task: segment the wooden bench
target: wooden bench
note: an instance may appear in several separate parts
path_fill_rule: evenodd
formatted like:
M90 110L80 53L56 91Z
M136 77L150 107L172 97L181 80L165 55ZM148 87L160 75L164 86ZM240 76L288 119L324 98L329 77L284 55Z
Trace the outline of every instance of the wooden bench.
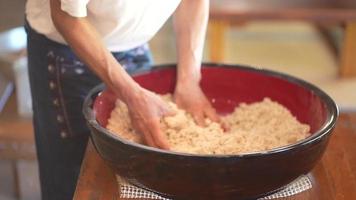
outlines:
M38 191L32 191L33 187L27 188L21 186L27 185L25 177L21 176L21 167L19 170L19 162L26 161L36 162L36 157L35 147L34 136L31 119L23 118L19 116L17 110L16 95L13 93L10 97L3 110L0 114L0 158L1 162L8 162L11 166L11 173L8 177L12 177L14 181L12 187L14 191L14 196L18 199L33 199L33 197L36 197ZM32 180L32 178L30 184L38 184L38 179Z
M346 25L342 48L340 56L340 64L339 73L341 77L356 77L356 0L270 0L211 0L210 17L209 27L211 31L208 38L211 50L210 57L213 62L223 61L224 57L224 36L225 32L231 25L252 20L302 20L320 24L325 23L338 23Z

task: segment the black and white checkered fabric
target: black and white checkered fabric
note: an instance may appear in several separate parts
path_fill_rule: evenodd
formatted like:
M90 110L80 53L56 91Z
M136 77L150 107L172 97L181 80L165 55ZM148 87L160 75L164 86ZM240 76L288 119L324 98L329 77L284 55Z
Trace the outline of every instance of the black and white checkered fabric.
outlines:
M133 198L140 199L138 198L149 199L168 200L172 200L171 199L165 198L159 195L141 188L134 186L130 184L119 176L117 176L117 179L119 183L120 191L120 198ZM261 200L267 200L286 197L292 196L312 188L312 184L310 179L305 175L303 175L296 180L289 184L283 189L278 192L275 193L265 197L258 199Z
M303 175L296 180L289 184L283 189L278 192L274 193L270 195L259 199L260 200L267 200L286 197L292 196L312 188L312 184L311 181L308 176L304 175Z

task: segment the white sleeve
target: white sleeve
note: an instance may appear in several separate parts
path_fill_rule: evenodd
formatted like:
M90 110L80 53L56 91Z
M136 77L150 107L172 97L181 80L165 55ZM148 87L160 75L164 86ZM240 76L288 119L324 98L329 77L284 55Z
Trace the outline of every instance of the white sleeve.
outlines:
M74 17L86 17L87 15L87 7L86 7L89 1L90 0L61 0L61 10L65 11L65 12Z

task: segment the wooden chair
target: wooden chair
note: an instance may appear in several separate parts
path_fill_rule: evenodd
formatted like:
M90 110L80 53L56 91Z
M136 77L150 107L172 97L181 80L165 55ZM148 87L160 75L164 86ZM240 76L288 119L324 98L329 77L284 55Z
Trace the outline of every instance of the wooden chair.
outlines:
M210 54L211 60L215 62L222 61L224 53L224 34L232 24L253 20L302 20L320 24L325 23L340 23L346 25L344 38L340 58L340 64L339 73L341 77L356 77L356 0L267 0L211 0L210 17L209 27L211 31L209 38L210 49L213 49Z

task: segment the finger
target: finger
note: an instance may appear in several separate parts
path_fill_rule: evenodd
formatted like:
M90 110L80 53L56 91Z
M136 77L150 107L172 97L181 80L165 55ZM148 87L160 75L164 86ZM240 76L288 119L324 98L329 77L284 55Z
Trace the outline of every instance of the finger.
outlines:
M202 127L206 126L204 115L202 112L194 112L196 113L192 113L194 120L199 126L204 126Z
M143 134L146 142L148 146L155 147L155 148L159 148L155 143L152 137L150 132L146 130L147 131L143 131Z
M205 112L206 116L213 121L219 123L221 127L224 131L225 132L229 131L230 129L230 127L225 123L221 121L221 119L214 108L210 108L212 109L207 109Z
M216 112L217 111L213 108L209 108L205 110L205 113L206 117L207 117L211 120L215 122L219 122L218 123L221 121L220 118Z
M164 134L161 130L160 127L159 120L153 120L150 125L150 132L153 139L153 140L158 147L162 149L169 150L169 145L167 139Z
M136 121L135 119L133 122L132 120L132 124L135 129L143 136L144 140L148 146L155 147L157 147L154 142L154 141L151 136L150 132L144 129L142 124L141 123Z
M231 131L230 130L230 126L227 124L223 122L220 123L220 124L224 131L225 132Z

